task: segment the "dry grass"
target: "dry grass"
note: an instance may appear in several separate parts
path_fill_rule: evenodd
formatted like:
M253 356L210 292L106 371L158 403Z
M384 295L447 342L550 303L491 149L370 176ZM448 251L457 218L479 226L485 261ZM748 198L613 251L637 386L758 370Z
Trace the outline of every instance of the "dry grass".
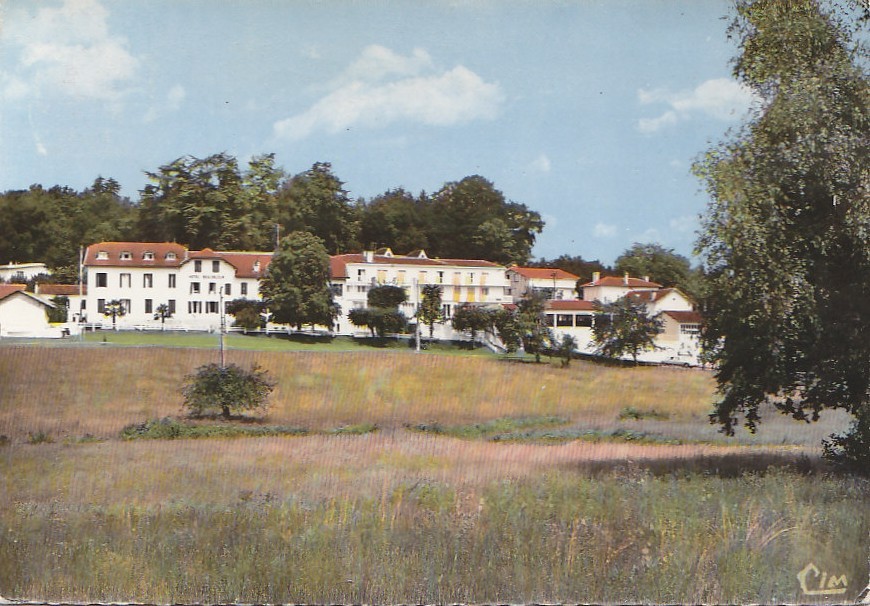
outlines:
M181 413L178 386L183 376L216 355L204 350L0 347L0 433L10 438L0 444L0 595L34 599L175 602L640 602L805 602L794 577L809 561L849 578L851 600L866 579L866 547L870 529L870 482L828 474L812 446L669 445L574 442L555 445L467 440L405 430L403 425L424 422L460 425L511 417L563 417L576 427L633 427L700 436L713 393L708 373L654 368L624 369L577 363L567 370L545 365L511 364L483 358L417 356L407 353L323 353L231 352L230 362L262 364L279 381L267 423L327 430L343 425L378 423L380 431L363 435L122 441L117 435L126 424ZM668 414L667 419L618 420L625 407ZM81 441L87 433L103 441Z
M547 365L513 364L485 358L445 356L417 356L407 353L285 353L233 351L229 360L241 365L260 364L278 380L268 417L269 423L304 426L316 430L347 424L375 423L384 428L429 421L453 424L479 422L506 416L536 416L555 415L589 423L613 421L624 406L641 409L653 408L670 414L672 419L688 419L705 415L712 399L712 384L708 373L653 368L619 369L579 363L566 370ZM0 347L0 432L16 440L30 432L45 431L56 438L87 435L114 437L126 424L182 413L179 389L183 376L215 358L215 352L190 349L85 349Z

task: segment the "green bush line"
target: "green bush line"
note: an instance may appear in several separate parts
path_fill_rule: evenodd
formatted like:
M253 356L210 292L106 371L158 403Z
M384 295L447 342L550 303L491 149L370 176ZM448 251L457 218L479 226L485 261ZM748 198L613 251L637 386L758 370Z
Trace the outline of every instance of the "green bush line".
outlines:
M490 441L530 442L539 443L563 443L578 440L597 442L629 442L639 444L654 444L677 445L689 443L685 440L678 439L650 433L621 428L612 430L576 429L571 428L567 429L545 430L537 430L499 434L488 437Z
M650 419L659 420L666 420L671 416L667 413L660 412L654 409L650 410L640 410L632 406L628 406L621 410L618 416L618 420L625 420L629 419L636 420Z
M438 423L423 423L405 426L409 429L415 431L468 439L477 439L510 433L518 430L567 424L569 420L565 418L556 416L529 416L527 417L504 417L481 423L461 425L446 425Z
M248 426L244 425L202 425L183 423L170 418L152 419L140 424L131 424L124 427L121 432L121 437L126 440L141 439L176 439L221 437L225 438L250 437L301 436L319 433L330 435L360 435L375 432L378 428L376 424L366 423L337 427L321 432L313 431L302 427L279 425Z

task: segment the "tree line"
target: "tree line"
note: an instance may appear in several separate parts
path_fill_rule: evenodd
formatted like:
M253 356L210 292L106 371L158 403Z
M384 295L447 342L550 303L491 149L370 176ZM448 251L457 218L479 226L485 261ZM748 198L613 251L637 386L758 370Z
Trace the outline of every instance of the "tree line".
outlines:
M208 247L221 250L274 250L280 235L302 230L320 238L330 254L389 247L401 253L421 248L436 257L486 259L501 263L528 263L536 238L545 225L539 213L518 202L509 201L491 182L478 174L444 184L437 192L413 194L399 187L369 199L353 199L328 163L319 162L300 174L290 175L276 165L273 153L255 156L243 168L234 156L222 152L203 158L184 156L145 174L148 181L135 201L121 195L119 182L101 177L83 191L57 186L46 189L40 185L0 194L0 260L7 261L42 261L54 269L77 264L79 246L101 241L175 241L196 249Z

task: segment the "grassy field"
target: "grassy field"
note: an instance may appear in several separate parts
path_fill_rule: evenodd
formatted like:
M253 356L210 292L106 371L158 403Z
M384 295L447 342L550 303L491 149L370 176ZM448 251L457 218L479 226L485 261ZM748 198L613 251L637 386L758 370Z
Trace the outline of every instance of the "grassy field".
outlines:
M300 433L243 438L123 440L124 427L166 417L185 426L178 386L183 376L217 355L209 349L151 347L0 347L0 557L0 596L34 599L181 602L444 602L448 601L763 602L849 601L867 584L870 529L870 481L833 473L818 459L820 438L847 425L846 418L828 414L818 426L807 426L769 415L758 435L723 438L705 420L714 395L709 373L668 368L617 368L577 362L569 368L501 361L492 356L416 355L408 351L229 351L229 362L263 365L278 381L269 413L243 426L299 428ZM847 594L804 596L795 575L808 564L848 580Z

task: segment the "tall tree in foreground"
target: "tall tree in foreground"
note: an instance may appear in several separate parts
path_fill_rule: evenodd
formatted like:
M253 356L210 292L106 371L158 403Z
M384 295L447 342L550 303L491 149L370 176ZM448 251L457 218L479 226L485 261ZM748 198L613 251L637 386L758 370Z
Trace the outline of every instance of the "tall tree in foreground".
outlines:
M707 316L702 338L714 364L721 397L711 418L731 435L740 416L751 431L760 421L759 406L766 402L798 420L815 421L824 408L844 408L855 417L849 433L826 440L826 454L835 459L870 467L870 232L870 92L865 49L853 43L849 14L827 14L815 0L739 0L731 33L742 46L734 68L735 76L761 99L760 108L738 134L709 152L694 168L706 183L711 199L696 248L704 259L709 285Z
M315 236L305 232L293 232L281 240L261 284L261 296L272 314L272 321L291 325L301 330L303 325L319 325L331 327L339 312L329 285L329 257L321 240Z
M422 297L417 314L418 322L428 326L430 339L433 339L434 329L434 325L443 321L444 317L442 310L442 287L436 284L427 284L422 287Z

